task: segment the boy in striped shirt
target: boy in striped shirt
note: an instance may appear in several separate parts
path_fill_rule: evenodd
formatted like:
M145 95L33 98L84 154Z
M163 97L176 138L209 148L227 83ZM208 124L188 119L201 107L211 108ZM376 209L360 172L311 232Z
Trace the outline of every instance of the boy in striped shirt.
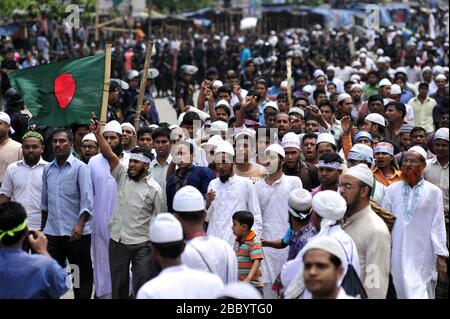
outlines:
M233 221L233 225L232 229L234 234L236 237L236 241L234 245L234 250L236 254L238 262L238 266L239 280L252 284L262 295L263 291L263 287L261 267L261 262L263 258L262 246L260 241L257 237L255 233L251 228L254 222L253 213L246 211L237 211L232 217Z

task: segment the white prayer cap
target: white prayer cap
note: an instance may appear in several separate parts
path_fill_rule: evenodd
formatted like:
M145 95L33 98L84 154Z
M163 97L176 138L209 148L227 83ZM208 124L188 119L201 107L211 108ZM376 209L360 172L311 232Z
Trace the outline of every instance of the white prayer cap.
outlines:
M113 120L105 124L103 131L103 134L107 132L114 132L119 134L122 135L122 130L121 126L119 122L115 120Z
M362 53L367 53L367 48L363 47L360 49L361 54Z
M155 68L150 68L148 71L148 77L149 79L153 79L159 76L159 70ZM143 72L142 70L141 73Z
M335 146L336 146L336 142L334 136L332 134L328 133L322 133L318 135L316 145L321 144L319 143L325 142L329 143Z
M373 150L370 146L360 143L356 143L358 144L353 145L348 155L348 159L355 160L361 160L365 161L369 163L372 163L374 155L373 154Z
M262 299L261 295L254 286L248 283L240 281L242 282L235 282L227 284L221 291L217 296L217 298L246 299Z
M302 91L303 91L309 94L313 94L314 90L314 87L313 86L308 84L308 85L303 86Z
M173 210L180 213L189 212L196 212L205 210L205 201L202 195L199 190L192 186L188 185L183 187L177 191L174 197L173 202Z
M94 134L93 133L89 133L87 134L83 137L82 142L89 140L89 141L93 141L97 143L97 140Z
M367 74L368 73L366 69L362 68L361 67L358 71L358 73L363 74Z
M169 129L172 130L176 128L180 128L180 126L176 124L173 124L169 126Z
M288 112L289 115L293 114L297 114L301 115L304 119L305 115L304 112L301 108L297 107L292 107Z
M422 73L429 71L432 72L432 70L430 66L425 66L424 68L423 66Z
M213 131L217 131L224 132L228 130L228 124L226 122L219 120L218 120L211 123L211 127L210 130Z
M447 66L444 67L444 72L449 72L449 67Z
M292 132L289 132L285 134L282 139L282 143L281 143L283 148L295 148L299 150L300 150L300 141L298 135Z
M358 82L362 79L361 78L358 74L354 74L350 77L350 81L354 81ZM358 70L355 71L358 72Z
M401 92L401 87L397 84L392 84L390 91L390 94L393 95L401 95L402 91Z
M338 104L345 100L346 98L350 98L351 100L352 96L347 93L342 93L340 94L339 95L337 99L337 102Z
M288 82L287 81L283 81L280 83L280 87L283 88L287 88L288 86Z
M437 65L432 68L432 72L433 74L437 73L438 74L443 74L444 72L444 70L442 66Z
M312 203L312 207L315 212L320 216L325 219L335 221L342 219L345 214L347 207L345 199L338 193L334 191L327 190L317 193L313 198Z
M353 89L358 89L362 90L362 86L359 84L353 84L351 87L351 91L355 90Z
M218 102L216 105L216 107L220 105L223 105L228 107L229 109L230 105L229 102L227 100L223 99L219 101Z
M396 74L399 73L407 74L407 72L406 68L402 67L397 67L399 68L396 68L395 72Z
M215 80L212 85L213 87L218 88L222 87L223 86L223 82L219 80Z
M378 87L387 86L391 86L392 84L390 80L385 78L381 80L380 80L378 85L380 86Z
M325 236L323 237L319 237L312 240L305 246L303 256L305 256L309 251L314 250L321 250L326 252L340 259L342 263L346 261L345 254L341 246L336 239L330 236Z
M130 80L134 78L139 76L139 72L136 70L130 70L127 75L128 80Z
M436 140L440 139L445 140L448 142L449 142L449 128L441 128L437 130L434 135L433 141Z
M136 131L134 127L131 123L127 122L123 123L122 122L121 127L122 129L127 128L131 130L135 135L136 133Z
M149 125L149 128L152 128L155 129L160 127L156 124L153 124Z
M429 47L433 47L433 45L434 45L432 41L428 41L427 43L426 41L426 45Z
M412 147L406 152L415 152L422 156L426 162L427 158L427 153L421 146L417 146L417 145Z
M207 145L218 146L219 143L223 141L223 140L221 136L222 135L213 135L213 136L209 138L207 142L204 144Z
M288 203L289 207L297 211L304 212L309 210L312 206L312 196L310 192L303 188L299 188L291 191L289 195ZM297 214L297 216L296 216L296 212L292 213L295 217L302 217Z
M266 108L270 107L278 111L279 111L279 108L277 104L275 103L277 102L271 101L270 101L266 103L263 108L263 112Z
M366 164L358 164L354 166L347 169L344 174L345 175L351 176L366 184L371 187L373 187L374 180L373 173Z
M445 75L444 74L441 74L437 75L435 79L436 81L441 80L442 80L446 81L447 79Z
M361 58L367 58L367 54L366 53L362 53L358 56Z
M282 146L278 144L272 144L268 146L265 151L266 154L269 155L269 152L274 152L278 154L284 158L285 158L285 152Z
M7 113L3 112L0 112L0 120L8 124L9 125L11 125L11 121L10 117ZM14 134L15 130L10 126L10 129L9 130L11 134Z
M384 58L385 57L380 56L376 61L376 63L385 63L386 62Z
M369 113L365 118L365 120L378 124L384 127L386 126L386 122L384 117L380 114L376 113Z
M335 71L335 67L331 65L327 67L327 71Z
M319 69L316 69L313 74L314 79L315 78L319 76L323 76L324 74L323 70Z
M384 54L384 50L382 48L378 48L376 51L376 54L380 56Z
M151 223L149 227L149 237L151 242L158 244L178 242L183 240L183 231L181 223L177 219L173 214L169 213L159 213Z
M215 154L221 153L225 153L234 156L235 154L233 146L227 141L221 141L217 146Z

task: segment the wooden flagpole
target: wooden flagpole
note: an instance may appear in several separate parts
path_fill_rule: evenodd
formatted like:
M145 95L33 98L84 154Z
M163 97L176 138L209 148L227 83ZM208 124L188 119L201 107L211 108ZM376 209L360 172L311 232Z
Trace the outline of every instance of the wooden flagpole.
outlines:
M293 106L292 91L291 83L292 79L292 58L288 58L286 62L287 66L287 80L288 84L287 86L288 104L288 109L289 109Z
M111 53L112 45L110 44L106 44L105 51L105 62L104 83L103 89L102 104L101 111L100 122L103 128L105 126L107 118L108 99L109 93L110 78L111 68Z
M140 88L136 109L134 124L136 131L139 129L139 125L142 106L146 84L148 76L148 72L150 65L150 60L153 50L153 45L154 45L153 41L149 41L147 47L146 54L145 58L144 67L141 79Z

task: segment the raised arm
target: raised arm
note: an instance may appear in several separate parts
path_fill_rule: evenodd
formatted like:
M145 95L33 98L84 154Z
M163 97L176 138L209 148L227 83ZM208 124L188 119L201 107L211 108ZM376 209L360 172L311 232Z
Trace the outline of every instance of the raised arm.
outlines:
M92 113L92 119L91 119L89 124L90 130L95 136L97 140L100 150L100 151L105 157L108 161L110 168L111 173L119 164L119 159L117 155L113 152L110 146L101 133L101 127L100 123L95 115L95 113Z

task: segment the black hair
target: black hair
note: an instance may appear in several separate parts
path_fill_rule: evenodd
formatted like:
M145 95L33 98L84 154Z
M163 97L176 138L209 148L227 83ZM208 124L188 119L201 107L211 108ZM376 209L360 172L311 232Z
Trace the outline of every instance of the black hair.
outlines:
M186 125L189 126L193 126L195 120L200 120L200 119L199 115L195 112L190 111L190 112L185 113L184 117L183 118L182 122L180 126Z
M424 132L425 136L427 136L427 134L426 130L422 127L417 126L413 128L410 132L410 137L412 137L415 132L419 132L420 131Z
M316 133L308 132L310 133L305 133L302 138L302 145L304 144L304 140L309 138L313 138L317 140L318 137Z
M308 99L307 99L303 97L297 97L296 99L295 97L293 104L295 105L298 101L302 100L308 103L306 104L309 105L309 103Z
M159 137L165 137L170 141L171 130L167 127L159 127L155 129L152 134L152 139L154 140Z
M337 86L334 82L329 82L328 81L327 86L329 85L333 85L334 87L338 87Z
M306 115L305 119L305 123L307 123L309 121L317 121L315 122L319 123L319 120L315 117L310 115Z
M188 147L190 154L191 155L195 154L194 153L194 145L192 143L185 141L180 141L175 144L176 145L183 145Z
M135 154L141 154L147 157L151 160L155 159L154 158L154 156L152 152L145 148L141 147L136 147L130 151L130 153Z
M202 211L189 212L185 212L179 213L175 211L175 213L178 213L179 218L187 222L200 222L205 215L206 214L204 210L200 210Z
M297 77L297 81L301 79L308 80L309 78L308 74L304 73L300 73L302 74L298 74Z
M420 82L418 88L421 89L419 88L424 87L428 89L429 88L429 84L426 82Z
M370 96L368 100L368 104L369 106L372 102L377 101L381 101L382 104L383 102L383 98L378 94L374 94Z
M68 139L71 144L73 144L74 140L74 136L72 130L68 128L56 128L53 132L52 137L52 141L56 134L66 133L68 137Z
M333 114L335 112L335 108L334 106L329 99L325 99L321 101L318 106L319 109L324 106L326 106L330 107L330 108Z
M379 77L379 73L376 71L372 70L367 73L367 77L371 76L369 75L374 75L378 78Z
M250 230L253 225L254 221L254 217L252 213L248 211L238 211L234 213L232 217L233 220L239 222L239 224L243 225L247 225Z
M218 69L214 67L210 67L212 68L207 69L206 75L207 77L211 75L218 75L219 73Z
M390 106L394 106L396 110L401 112L402 113L402 117L403 119L406 115L406 108L405 104L395 101L391 101L385 106L385 110Z
M276 98L277 100L280 99L286 100L288 97L286 93L282 92L278 94Z
M0 230L7 231L13 229L23 223L27 217L25 210L21 204L16 202L7 202L0 205ZM21 230L23 231L15 232L13 236L6 235L2 238L1 243L7 246L12 245L16 243L21 239L24 234L25 230Z
M313 93L313 97L315 101L319 95L320 94L326 94L326 91L322 88L317 88Z
M267 81L263 79L259 79L256 83L257 84L255 85L260 84L264 85L267 90L268 86Z
M280 111L274 110L269 110L267 113L267 117L272 116L276 116L279 112Z
M136 136L137 134L137 139L141 138L144 134L149 133L151 136L152 134L154 130L155 129L153 129L149 127L140 127L138 130Z
M77 123L73 124L72 123L71 127L73 135L75 135L78 130L79 129L84 127L88 129L89 131L89 125L87 124L75 124Z
M319 159L320 160L325 162L326 163L338 162L338 163L342 164L343 162L343 160L339 154L332 152L328 152L323 154L322 154Z
M159 125L160 128L165 127L169 128L170 126L170 124L166 122L160 122Z
M346 81L344 83L344 88L348 86L348 85L352 85L356 83L355 82L350 80Z
M217 94L222 93L226 93L230 95L231 97L232 91L231 86L228 84L224 84L224 85L220 87L217 91Z
M233 117L230 117L228 122L228 126L231 127L234 125L237 119L234 115Z
M218 109L222 109L228 116L229 118L231 115L231 113L229 107L227 107L227 106L223 104L219 104L218 106L215 106L216 111Z
M184 240L168 243L152 243L153 248L163 257L166 258L174 259L180 257L185 247L185 243Z

